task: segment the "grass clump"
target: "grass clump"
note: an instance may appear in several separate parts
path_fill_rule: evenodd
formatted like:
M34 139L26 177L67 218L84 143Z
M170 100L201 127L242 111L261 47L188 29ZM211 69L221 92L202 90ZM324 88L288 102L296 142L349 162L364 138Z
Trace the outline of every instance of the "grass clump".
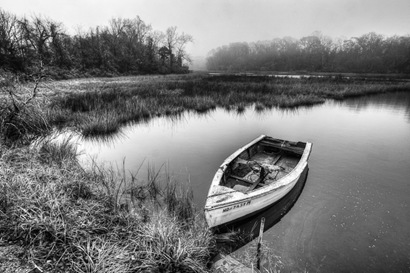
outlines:
M165 217L161 214L157 214L148 224L144 225L142 238L141 242L144 246L144 251L140 253L142 259L137 262L138 266L149 272L204 272L204 265L208 263L210 254L208 249L201 246L209 245L208 237L209 233L204 226L197 226L197 221L191 224L197 227L191 228L179 225L180 221L178 217L173 218Z
M262 242L260 252L260 268L259 272L266 273L275 273L286 272L286 267L284 263L282 257L276 254L274 248L263 243ZM230 254L233 258L240 262L249 268L256 269L257 267L257 240L253 240L253 241L249 243L245 250L240 251ZM306 272L302 270L301 272Z
M92 137L98 135L112 135L118 133L120 129L121 123L119 123L117 119L111 114L109 113L105 113L105 115L97 116L96 117L90 116L87 121L82 123L80 127L81 132L84 137Z
M213 244L213 239L205 224L188 201L179 202L182 197L177 192L175 182L169 181L161 186L161 177L157 171L148 182L139 181L135 176L124 176L124 173L96 166L90 170L83 170L75 160L75 147L68 140L57 143L47 141L39 142L35 145L11 148L2 145L0 155L0 238L10 244L24 247L23 260L37 270L53 272L206 272ZM168 200L174 200L172 207L168 207Z
M58 166L62 166L68 163L76 163L76 161L78 154L77 150L73 143L71 142L72 138L68 137L59 141L49 137L42 140L36 145L39 146L38 156L41 162L49 164L57 164Z

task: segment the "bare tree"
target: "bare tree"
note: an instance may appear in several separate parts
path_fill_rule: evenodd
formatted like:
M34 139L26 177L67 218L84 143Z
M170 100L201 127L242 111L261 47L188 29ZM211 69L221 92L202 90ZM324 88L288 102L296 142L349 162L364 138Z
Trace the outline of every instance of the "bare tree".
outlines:
M45 115L41 108L35 100L38 94L39 83L44 76L42 67L41 67L38 75L33 76L34 85L32 88L28 88L20 84L19 79L16 75L9 73L4 74L4 77L0 79L0 97L4 98L0 102L0 141L3 141L7 145L22 144L26 144L39 137L44 136L50 132L51 128Z
M177 27L173 26L175 27L170 27L166 30L165 35L165 46L167 47L169 54L169 68L171 72L175 70L174 65L176 60L180 60L180 65L182 65L182 60L190 61L189 57L185 51L185 47L189 42L193 42L193 39L191 35L183 33L179 34L177 31Z
M56 41L60 35L63 35L63 28L61 23L54 22L50 19L40 16L33 16L31 20L29 20L25 17L19 20L19 27L22 35L24 46L28 55L32 54L42 63L48 64L52 60L50 49L53 39L56 44ZM33 58L32 55L28 57Z

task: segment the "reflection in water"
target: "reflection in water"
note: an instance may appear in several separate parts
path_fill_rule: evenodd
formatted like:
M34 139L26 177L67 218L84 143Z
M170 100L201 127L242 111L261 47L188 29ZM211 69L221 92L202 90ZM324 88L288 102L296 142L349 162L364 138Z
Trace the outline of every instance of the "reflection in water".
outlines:
M171 174L177 181L186 181L188 176L193 189L194 200L198 208L203 208L211 180L220 164L233 152L261 134L269 135L277 138L312 142L314 146L309 162L309 175L302 192L292 209L264 234L264 244L271 248L284 264L286 272L410 272L410 188L409 183L410 151L410 91L349 99L345 101L327 101L323 104L308 108L304 107L290 110L273 109L257 112L249 108L239 115L234 112L218 108L204 115L185 113L175 120L164 117L153 119L147 122L124 128L124 135L108 145L87 140L80 143L80 148L90 155L97 154L100 161L106 161L121 166L124 159L127 170L136 170L144 160L152 166L159 166L168 161ZM139 173L146 177L143 167ZM243 251L246 246L236 251Z
M378 94L380 95L367 96L356 98L351 98L338 103L342 105L347 105L351 109L360 112L372 107L372 108L385 109L389 109L393 111L404 111L410 123L410 97L408 93L402 92L395 92L397 93Z
M109 147L115 147L115 144L128 136L120 129L118 132L110 134L111 135L104 135L100 136L100 135L95 136L91 135L92 136L86 136L78 135L78 139L84 142L86 142L86 141L95 143L97 145Z
M306 182L308 171L307 167L299 179L295 186L289 193L276 203L252 216L237 222L219 228L215 233L221 233L228 232L233 236L225 240L219 240L218 249L226 253L230 253L240 248L259 236L261 218L264 217L265 221L264 232L268 230L278 223L293 206L300 195Z

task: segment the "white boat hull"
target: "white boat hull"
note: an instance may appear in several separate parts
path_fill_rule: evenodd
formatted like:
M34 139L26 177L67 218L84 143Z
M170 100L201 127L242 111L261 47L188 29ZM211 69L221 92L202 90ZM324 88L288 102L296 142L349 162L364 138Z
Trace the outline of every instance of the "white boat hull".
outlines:
M256 212L265 208L273 204L278 201L291 191L292 189L299 180L300 174L282 188L276 190L274 189L269 192L265 192L257 196L247 198L236 202L228 203L222 205L213 209L205 209L205 215L209 227L214 227L232 222L245 217Z
M229 157L221 166L215 175L208 196L205 208L205 217L210 228L230 223L244 218L273 204L278 201L291 191L292 189L299 180L300 176L307 167L307 160L310 154L311 144L308 142L299 162L291 172L273 184L262 187L249 192L239 192L229 188L219 185L226 167L233 159L237 157L238 152ZM258 139L238 151L242 152L246 148L255 143Z

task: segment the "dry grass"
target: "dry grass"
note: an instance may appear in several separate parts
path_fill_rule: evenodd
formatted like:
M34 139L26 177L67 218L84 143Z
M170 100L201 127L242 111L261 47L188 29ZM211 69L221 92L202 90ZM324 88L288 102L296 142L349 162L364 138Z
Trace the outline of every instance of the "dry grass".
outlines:
M163 176L157 171L151 176L152 180L145 183L137 179L137 175L126 175L123 170L108 169L96 166L91 170L83 170L75 160L76 149L66 141L59 142L43 141L36 145L13 148L1 146L0 159L0 237L13 245L22 246L25 251L22 259L31 265L45 271L67 272L162 272L169 270L173 272L207 272L206 265L210 257L213 239L204 222L193 208L192 203L185 200L188 195L178 195L173 181L166 181L162 184ZM172 206L167 205L172 200Z

